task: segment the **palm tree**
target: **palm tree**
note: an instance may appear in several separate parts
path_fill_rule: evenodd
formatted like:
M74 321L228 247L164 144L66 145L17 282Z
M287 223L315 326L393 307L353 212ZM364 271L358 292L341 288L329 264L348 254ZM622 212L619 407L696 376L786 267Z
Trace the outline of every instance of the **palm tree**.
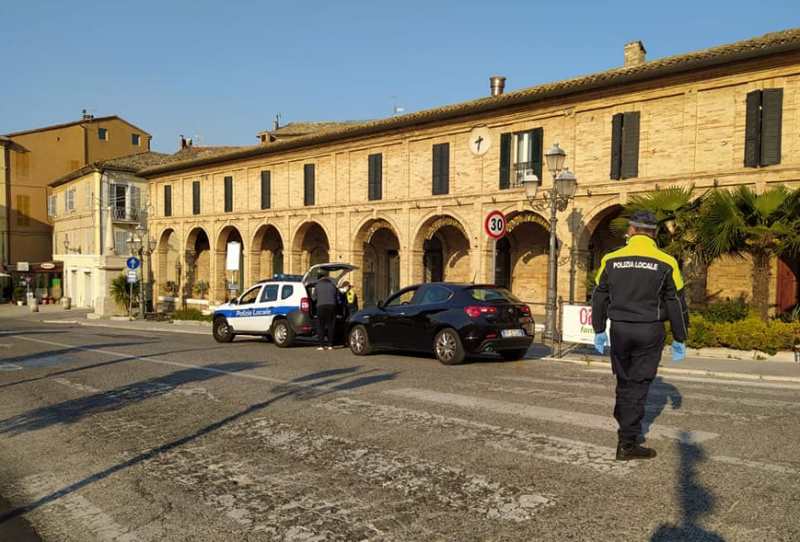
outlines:
M657 219L659 226L656 237L659 246L681 263L687 285L687 299L691 306L704 305L706 299L707 271L710 260L699 240L697 229L697 221L698 211L702 206L704 195L694 196L694 185L684 187L672 186L643 194L632 196L619 217L612 222L611 228L622 232L628 228L628 218L637 211L651 211Z
M747 186L742 186L733 191L715 190L707 197L698 221L698 232L706 253L712 257L727 255L742 256L749 255L753 261L752 278L752 302L763 320L768 319L770 274L772 257L776 255L794 256L800 253L800 194L781 185L759 194Z
M127 283L127 278L124 274L120 274L112 280L110 291L111 297L117 305L127 311L130 303L130 293L132 289L134 301L138 300L139 290L139 283L137 282L131 285Z

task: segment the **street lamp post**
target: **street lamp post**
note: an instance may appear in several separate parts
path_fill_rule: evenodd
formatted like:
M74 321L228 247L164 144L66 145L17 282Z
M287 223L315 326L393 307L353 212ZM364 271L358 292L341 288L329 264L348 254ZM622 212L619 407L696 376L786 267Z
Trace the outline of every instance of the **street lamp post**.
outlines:
M149 238L146 227L140 224L129 235L127 243L130 253L138 257L142 265L142 280L140 281L139 296L140 309L139 314L139 319L145 319L146 305L145 289L149 287L150 263L150 259L155 247L155 241Z
M547 190L539 190L539 180L535 175L527 176L522 180L525 189L525 193L531 207L536 210L550 210L550 231L548 261L548 275L546 305L545 328L544 337L554 341L556 335L557 299L557 235L556 231L558 218L557 213L566 209L570 201L575 195L577 188L577 180L575 176L569 169L564 167L566 152L556 143L545 152L547 167L553 178L553 187ZM537 192L542 194L542 199L536 201Z

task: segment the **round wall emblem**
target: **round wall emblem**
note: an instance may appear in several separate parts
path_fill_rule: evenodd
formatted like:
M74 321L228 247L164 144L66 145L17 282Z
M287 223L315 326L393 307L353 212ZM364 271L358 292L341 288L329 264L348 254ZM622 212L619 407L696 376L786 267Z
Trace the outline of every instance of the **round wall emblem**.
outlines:
M491 147L491 139L488 127L483 126L474 128L470 133L469 138L469 146L472 153L477 156L483 156Z

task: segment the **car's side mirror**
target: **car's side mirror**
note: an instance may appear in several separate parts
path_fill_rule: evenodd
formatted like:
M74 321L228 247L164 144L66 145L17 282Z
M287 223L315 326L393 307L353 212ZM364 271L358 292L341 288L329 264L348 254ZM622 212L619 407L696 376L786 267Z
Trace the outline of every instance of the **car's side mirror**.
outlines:
M377 303L377 308L383 310L385 306L385 304L384 300L379 300Z
M239 302L239 298L232 298L229 302L230 304L237 305Z

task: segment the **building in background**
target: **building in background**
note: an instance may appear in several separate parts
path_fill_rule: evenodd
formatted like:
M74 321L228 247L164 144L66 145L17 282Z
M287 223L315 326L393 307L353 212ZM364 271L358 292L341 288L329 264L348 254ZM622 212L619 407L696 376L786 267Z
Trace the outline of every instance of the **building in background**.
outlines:
M52 180L92 163L149 151L151 138L149 133L117 116L94 117L85 112L78 121L0 135L0 171L4 181L0 196L0 205L3 209L0 224L0 264L13 279L0 284L0 297L9 298L11 283L30 278L32 290L36 289L40 296L48 297L54 280L60 276L60 267L52 261L52 226L48 219L47 198L48 185Z
M360 267L353 280L368 304L403 285L434 280L496 282L541 310L547 290L549 219L530 205L521 180L537 176L544 190L553 186L543 152L557 141L567 153L567 164L578 178L578 192L558 220L558 294L566 299L584 299L601 256L625 242L610 226L630 197L670 185L694 187L698 194L714 186L725 188L747 185L763 190L774 184L800 187L800 28L672 57L649 60L640 41L624 45L624 65L601 72L506 93L495 84L489 97L389 118L306 133L288 127L259 134L260 144L207 158L151 167L140 172L150 182L150 229L158 240L156 278L161 283L170 280L171 261L180 260L188 276L210 282L210 300L223 301L231 292L226 250L236 242L242 249L238 273L247 285L278 272L300 273L320 261L347 261ZM721 258L710 266L702 292L709 300L750 292L751 263L746 259ZM775 309L798 301L798 263L775 260L770 283L771 303ZM508 217L508 235L495 247L481 230L487 213L497 208Z

